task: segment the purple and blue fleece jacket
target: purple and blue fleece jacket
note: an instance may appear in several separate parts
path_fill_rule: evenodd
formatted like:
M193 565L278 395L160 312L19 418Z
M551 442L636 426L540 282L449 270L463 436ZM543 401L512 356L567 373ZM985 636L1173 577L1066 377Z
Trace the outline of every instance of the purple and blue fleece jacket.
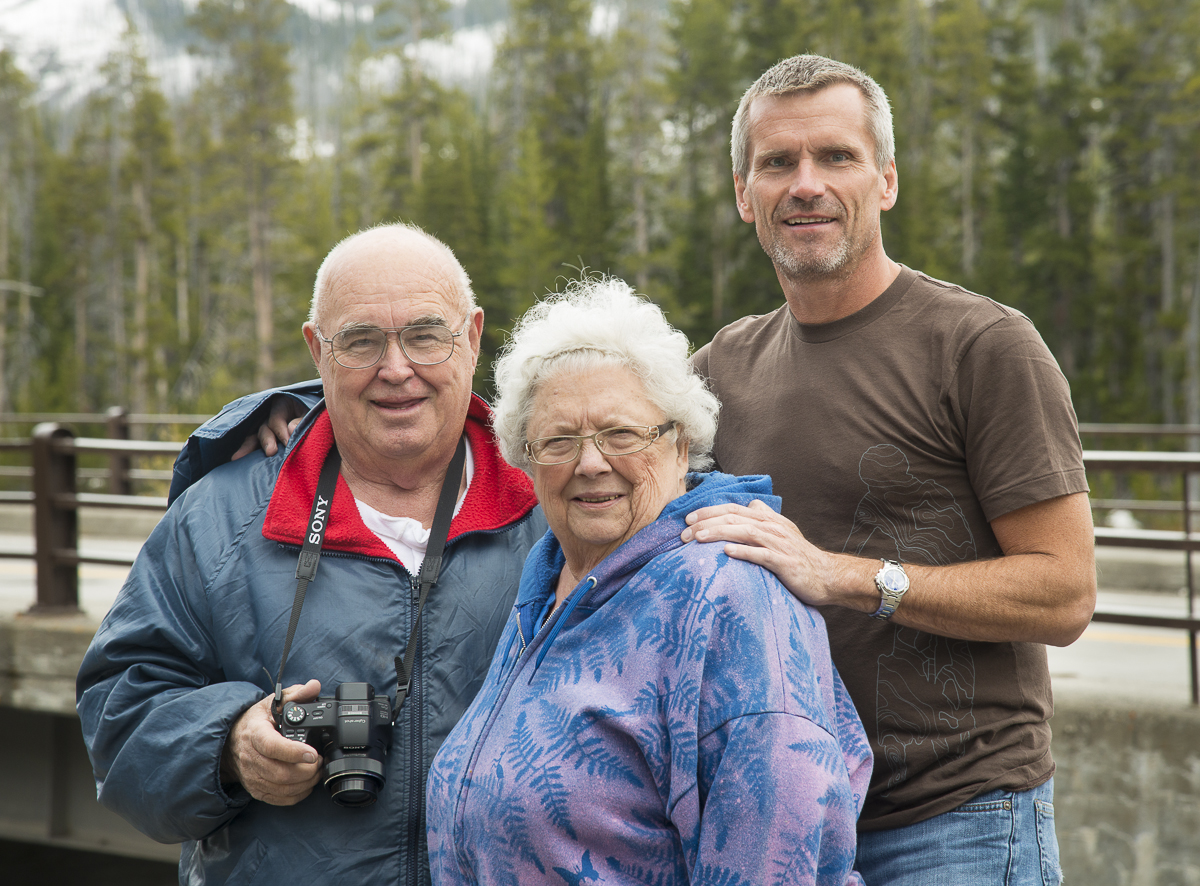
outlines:
M685 515L700 506L760 499L777 506L768 478L715 474L689 476L690 491L668 505L659 518L603 561L546 620L564 556L552 533L540 539L527 558L518 596L482 689L434 759L427 787L430 860L434 884L724 884L862 884L854 868L856 822L871 773L872 758L862 725L831 661L824 623L818 612L800 603L765 569L725 556L722 544L680 543Z

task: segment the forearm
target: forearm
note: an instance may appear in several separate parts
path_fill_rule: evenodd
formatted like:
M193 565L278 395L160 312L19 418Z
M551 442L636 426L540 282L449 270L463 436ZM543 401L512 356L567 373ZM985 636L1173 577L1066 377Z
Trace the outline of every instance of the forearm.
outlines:
M904 565L911 586L890 620L898 624L947 637L984 642L1036 642L1064 647L1074 641L1088 624L1095 604L1094 562L1090 557L1065 559L1045 552L1005 555L994 559L941 566ZM874 580L882 561L831 553L825 604L838 605L872 615L879 608L881 597Z
M239 790L231 794L221 787L219 771L221 753L230 728L240 712L263 694L251 684L227 683L196 689L167 691L154 698L142 696L140 705L133 699L129 682L120 676L110 689L101 684L88 690L80 703L80 713L96 774L99 801L155 840L166 843L200 839L229 822L250 799Z
M1088 496L1079 492L1024 507L992 520L991 527L1004 555L992 559L937 566L904 563L911 584L891 619L896 623L945 636L987 642L1035 642L1067 646L1086 628L1095 604L1094 538ZM748 507L726 505L705 509L688 516L689 525L682 540L724 541L727 555L754 562L775 573L795 596L813 606L839 606L871 614L878 609L882 598L874 582L881 560L823 551L811 544L793 523L757 501Z

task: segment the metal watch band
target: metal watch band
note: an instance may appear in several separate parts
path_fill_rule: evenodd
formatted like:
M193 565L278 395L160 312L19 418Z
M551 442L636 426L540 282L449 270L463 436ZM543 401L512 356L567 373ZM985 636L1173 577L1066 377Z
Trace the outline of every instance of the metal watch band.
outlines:
M880 607L871 616L880 620L889 620L894 613L902 598L909 588L909 581L901 563L885 558L881 560L883 565L875 577L875 584L881 595ZM886 579L889 572L893 573L898 572L902 580L897 587L893 587L887 583Z

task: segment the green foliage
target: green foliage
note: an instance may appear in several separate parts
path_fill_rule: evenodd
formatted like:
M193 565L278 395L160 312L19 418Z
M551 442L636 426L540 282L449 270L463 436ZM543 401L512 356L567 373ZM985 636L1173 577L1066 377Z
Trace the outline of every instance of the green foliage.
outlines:
M0 50L0 278L39 287L0 294L0 407L212 410L254 386L306 377L313 371L299 334L317 265L335 241L367 225L398 219L417 223L449 243L469 271L487 318L477 390L487 393L489 365L513 320L543 293L584 272L622 275L661 304L698 345L735 317L777 308L781 294L770 263L734 209L728 128L741 92L771 63L801 51L820 52L860 66L888 90L896 121L899 202L883 219L884 242L893 259L1013 305L1034 319L1070 379L1081 419L1104 421L1200 421L1200 40L1200 0L905 0L652 0L468 0L356 0L322 23L283 0L201 0L185 18L178 3L143 3L157 39L194 46L202 74L192 93L169 101L149 73L132 28L90 95L62 118L34 102L38 87ZM433 64L457 26L505 23L487 81L457 79Z

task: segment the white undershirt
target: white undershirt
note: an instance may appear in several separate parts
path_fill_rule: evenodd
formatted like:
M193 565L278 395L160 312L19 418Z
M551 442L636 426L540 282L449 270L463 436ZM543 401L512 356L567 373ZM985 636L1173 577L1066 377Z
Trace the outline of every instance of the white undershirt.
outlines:
M420 521L405 517L396 517L385 514L355 498L358 510L365 525L383 541L413 576L418 574L427 548L431 529L423 527ZM454 512L456 516L461 508L473 477L474 468L472 450L468 439L466 447L465 468L467 484L457 500Z

